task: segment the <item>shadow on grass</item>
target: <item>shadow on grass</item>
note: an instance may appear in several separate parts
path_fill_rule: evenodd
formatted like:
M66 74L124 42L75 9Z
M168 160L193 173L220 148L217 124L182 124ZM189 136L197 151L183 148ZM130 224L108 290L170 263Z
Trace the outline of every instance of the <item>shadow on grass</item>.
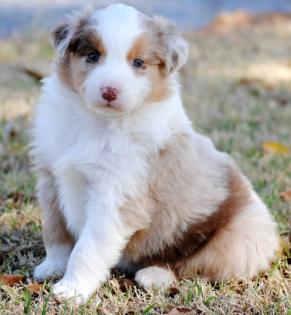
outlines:
M27 277L31 277L33 269L38 262L45 256L45 252L40 231L35 229L35 223L28 223L23 227L19 229L15 229L7 231L0 232L0 273L16 274L17 273L23 274Z

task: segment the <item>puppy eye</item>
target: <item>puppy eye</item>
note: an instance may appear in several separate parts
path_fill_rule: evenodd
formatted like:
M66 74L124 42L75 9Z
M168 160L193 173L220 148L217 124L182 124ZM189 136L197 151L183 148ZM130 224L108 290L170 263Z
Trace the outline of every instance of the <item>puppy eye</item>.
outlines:
M133 64L135 68L139 68L143 67L144 63L144 61L140 59L134 59Z
M86 61L88 63L97 63L99 61L100 57L100 53L97 51L93 51L95 52L89 52L91 53L87 54Z

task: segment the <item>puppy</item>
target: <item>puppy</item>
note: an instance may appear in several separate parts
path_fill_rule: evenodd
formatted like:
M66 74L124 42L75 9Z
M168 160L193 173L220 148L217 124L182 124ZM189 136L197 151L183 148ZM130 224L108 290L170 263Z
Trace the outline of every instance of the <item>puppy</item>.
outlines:
M46 259L34 270L34 278L40 280L52 275L63 275L62 279L54 285L53 290L58 297L75 299L76 303L84 303L90 296L107 278L112 267L117 266L134 273L138 285L145 288L157 287L163 288L184 277L192 277L198 274L206 279L215 280L250 277L267 268L278 246L276 227L270 213L228 155L217 150L209 139L193 131L181 101L177 73L187 60L188 45L171 24L163 18L146 16L129 6L114 4L104 9L73 16L53 32L53 42L56 52L56 61L53 74L44 80L41 99L37 108L33 127L32 154L35 168L38 175L38 198L43 214L43 237L46 250Z

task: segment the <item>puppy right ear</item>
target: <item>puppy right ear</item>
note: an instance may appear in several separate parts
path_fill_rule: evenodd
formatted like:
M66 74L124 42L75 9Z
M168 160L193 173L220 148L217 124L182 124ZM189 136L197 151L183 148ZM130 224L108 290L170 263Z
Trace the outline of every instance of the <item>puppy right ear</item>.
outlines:
M72 30L72 26L68 23L60 25L53 31L52 35L52 39L53 45L59 57L63 57L65 55L66 49L67 49L73 32Z
M64 22L55 28L55 29L52 33L52 43L55 50L59 58L63 58L64 57L69 46L71 41L76 33L82 29L85 25L89 24L89 19L92 12L92 7L88 6L81 12L75 12L68 16L66 18Z

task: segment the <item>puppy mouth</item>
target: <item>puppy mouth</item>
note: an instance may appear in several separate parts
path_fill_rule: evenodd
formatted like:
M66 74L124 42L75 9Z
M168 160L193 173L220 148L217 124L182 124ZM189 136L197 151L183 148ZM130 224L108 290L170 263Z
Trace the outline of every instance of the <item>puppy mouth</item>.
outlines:
M108 110L122 111L120 107L115 105L115 104L111 102L107 102L104 107L110 109Z
M101 104L97 104L96 108L101 108L105 110L117 112L122 112L122 107L114 102L110 102L109 101L105 102Z

